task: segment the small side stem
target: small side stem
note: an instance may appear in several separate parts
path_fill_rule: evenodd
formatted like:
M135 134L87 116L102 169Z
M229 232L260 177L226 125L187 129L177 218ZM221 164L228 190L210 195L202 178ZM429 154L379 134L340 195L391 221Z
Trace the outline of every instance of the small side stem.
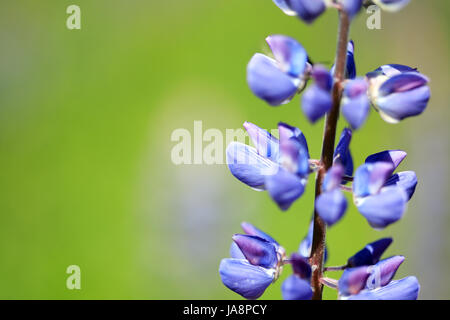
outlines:
M350 19L344 10L339 10L339 25L337 51L335 63L334 85L332 90L333 104L332 108L326 116L321 158L322 168L318 171L316 179L315 196L317 198L321 192L321 187L326 171L332 166L337 124L339 113L342 90L341 84L344 79L346 64L347 48L350 25ZM311 285L313 290L313 300L322 300L322 295L323 285L321 281L323 273L323 265L325 249L326 229L326 225L315 210L314 215L314 223L313 240L311 252L310 262L312 269Z
M323 271L325 272L328 271L340 271L344 270L349 266L345 265L343 266L338 266L324 267Z

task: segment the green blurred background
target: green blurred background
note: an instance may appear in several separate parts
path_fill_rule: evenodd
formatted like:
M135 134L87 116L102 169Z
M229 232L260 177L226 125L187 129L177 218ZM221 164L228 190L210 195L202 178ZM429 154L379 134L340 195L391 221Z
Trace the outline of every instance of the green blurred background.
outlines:
M312 26L306 26L295 18L286 16L269 0L172 0L158 1L118 0L31 1L2 1L0 7L0 269L0 298L55 299L235 299L240 297L222 286L217 272L220 259L227 256L232 234L240 231L239 222L248 221L269 232L290 251L296 250L308 227L313 201L313 175L306 193L288 212L280 212L265 193L254 192L233 178L225 165L173 165L169 154L175 143L170 140L173 129L184 128L193 131L194 120L203 120L203 128L238 129L246 119L270 130L281 120L300 127L307 137L313 158L319 156L323 125L309 125L300 111L298 98L288 105L273 109L252 95L245 82L245 68L252 54L264 50L264 39L268 34L281 33L298 38L313 59L331 65L335 51L337 16L330 10ZM449 193L449 90L449 40L450 2L442 0L414 1L397 15L382 13L382 30L368 30L364 11L355 19L351 35L354 41L358 73L362 75L385 63L399 63L415 66L431 78L432 100L424 114L395 125L386 124L373 110L365 127L353 135L352 148L356 164L360 164L368 154L390 148L401 148L409 152L400 169L416 171L420 180L416 193L403 220L381 232L372 230L352 206L342 221L328 232L329 265L340 264L368 242L384 236L394 236L395 240L387 255L402 254L407 257L397 276L416 275L422 284L421 299L450 299L450 245L448 201ZM67 290L66 285L66 267L73 264L81 266L81 290ZM82 30L68 30L66 9L71 3L81 6ZM268 289L262 298L279 300L281 280ZM335 299L335 293L326 289L325 297ZM282 279L292 272L287 266Z

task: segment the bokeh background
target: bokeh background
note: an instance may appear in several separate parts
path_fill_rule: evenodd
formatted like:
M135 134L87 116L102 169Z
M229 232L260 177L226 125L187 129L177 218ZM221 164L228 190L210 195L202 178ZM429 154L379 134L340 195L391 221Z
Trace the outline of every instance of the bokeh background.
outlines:
M337 16L330 10L312 26L306 26L295 18L286 16L269 0L167 0L1 1L0 8L0 219L0 299L240 299L222 285L218 273L220 259L227 256L232 234L240 231L240 221L249 221L271 234L290 251L295 251L306 232L312 211L313 175L306 193L288 212L280 212L266 194L253 191L233 178L225 165L174 165L171 161L171 132L180 127L193 132L194 120L202 120L203 129L238 129L246 119L268 129L274 129L279 120L301 127L307 137L313 158L319 156L323 124L310 125L300 112L299 99L279 108L272 108L252 95L245 82L245 67L253 53L266 50L263 39L269 34L280 33L298 38L314 60L331 66L335 52ZM367 30L365 12L356 17L352 30L358 73L362 75L385 63L399 63L415 66L431 78L432 100L424 114L395 125L385 124L373 110L366 125L353 136L352 147L355 163L360 164L369 154L390 148L402 148L409 153L400 170L416 170L419 180L416 193L403 220L381 232L372 230L352 206L342 221L328 232L329 265L340 264L367 243L384 236L394 236L395 240L387 255L402 254L407 257L397 276L416 275L422 286L420 299L450 299L449 169L449 40L450 2L442 0L414 1L399 14L382 13L382 30ZM66 267L73 264L81 266L81 290L66 290ZM71 3L81 6L82 30L68 30L66 9ZM268 288L263 298L279 300L281 281ZM325 298L335 299L335 292L326 289ZM291 273L287 266L281 280Z

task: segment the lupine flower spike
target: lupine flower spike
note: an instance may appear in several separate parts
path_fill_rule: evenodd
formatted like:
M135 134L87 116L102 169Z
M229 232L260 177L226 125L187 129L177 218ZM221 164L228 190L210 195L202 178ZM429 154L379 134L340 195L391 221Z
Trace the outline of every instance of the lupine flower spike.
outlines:
M222 259L218 269L223 285L245 298L257 299L277 280L286 264L291 264L292 273L286 277L281 286L281 294L284 300L300 300L321 299L324 285L336 290L340 300L374 300L417 299L421 287L416 277L410 276L397 280L394 276L406 258L400 254L381 259L393 241L391 237L379 239L368 244L349 258L341 266L326 266L328 256L326 230L341 221L348 208L354 205L373 229L384 229L404 217L409 202L415 192L418 181L415 171L395 171L407 155L403 150L387 150L369 155L363 163L354 163L350 145L355 130L361 130L368 119L371 104L385 122L396 123L424 112L431 97L429 79L415 68L399 64L387 64L365 74L358 75L355 60L355 43L348 38L350 25L363 6L376 4L383 10L395 12L407 5L410 0L272 0L285 14L297 17L308 24L315 22L327 9L339 11L340 24L336 57L328 60L334 62L333 66L316 64L297 39L282 35L271 35L265 39L271 50L271 56L258 53L253 56L247 66L247 83L252 93L272 106L287 104L299 93L302 114L312 124L325 117L323 143L320 156L311 155L305 136L300 129L282 122L278 122L278 137L248 121L243 124L254 146L236 142L229 144L226 151L228 168L233 176L254 190L265 191L281 211L286 211L304 194L310 173L316 173L316 183L313 216L297 251L288 255L283 247L269 235L248 223L242 223L243 233L233 235L229 258ZM347 123L335 144L339 114ZM344 271L339 279L334 279L325 272ZM298 206L303 212L307 206Z

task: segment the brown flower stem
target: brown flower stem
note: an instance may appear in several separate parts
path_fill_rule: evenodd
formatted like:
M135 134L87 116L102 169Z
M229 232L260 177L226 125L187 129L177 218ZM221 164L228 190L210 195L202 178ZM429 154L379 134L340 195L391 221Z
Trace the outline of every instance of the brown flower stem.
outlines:
M326 172L332 165L337 124L339 113L342 90L342 83L344 79L346 66L347 47L349 35L350 21L349 17L343 10L339 10L339 25L337 51L335 63L334 85L332 91L333 103L332 108L326 116L321 156L320 160L322 164L321 169L318 171L316 179L315 198L319 196L321 192L321 186ZM321 280L323 273L323 265L325 249L326 229L326 225L315 210L314 215L314 227L310 261L312 268L311 284L313 291L313 300L321 300L323 287Z

